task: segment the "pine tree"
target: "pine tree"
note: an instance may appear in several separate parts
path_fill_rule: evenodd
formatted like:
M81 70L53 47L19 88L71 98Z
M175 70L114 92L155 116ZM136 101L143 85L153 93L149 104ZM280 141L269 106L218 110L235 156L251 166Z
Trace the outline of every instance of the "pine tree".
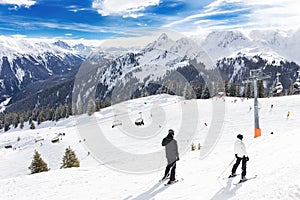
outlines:
M236 95L236 85L235 81L231 83L230 86L229 90L230 96L235 97Z
M69 118L69 116L73 115L72 114L72 110L70 105L65 104L66 114L66 116L64 117Z
M293 83L294 84L291 80L290 84L290 88L289 86L287 93L289 94L287 95L293 95L294 94L293 87L294 89L293 85L294 87Z
M20 128L23 129L24 127L24 118L22 117L20 117Z
M60 107L60 118L65 118L66 116L66 107L63 105L58 106Z
M72 107L71 110L72 108L71 112L75 115L79 114L78 113L77 106L75 103L73 105L72 103Z
M65 168L78 167L80 166L80 163L77 157L76 156L75 152L70 148L70 145L67 149L66 147L65 155L63 157L63 162L61 168Z
M31 174L38 173L42 172L49 171L49 168L47 167L47 163L44 162L39 153L35 150L35 153L32 161L30 166L29 167L30 171L31 169Z
M18 114L14 113L12 114L13 120L14 129L15 128L17 128L19 123L19 118Z
M201 97L202 90L202 86L200 82L201 81L195 80L197 81L192 81L191 85L193 90L195 91L195 97L198 99L202 98ZM177 95L179 93L178 91Z
M10 124L7 122L5 122L4 126L4 130L5 132L9 130L10 128Z
M87 112L90 117L95 111L95 103L91 98L88 102L87 108Z
M208 87L206 86L205 86L202 96L203 99L209 99L210 97L210 92Z
M246 97L249 98L252 96L251 86L251 83L249 83L247 84Z
M76 109L77 113L75 114L81 115L79 114L83 114L84 110L83 109L83 104L81 101L77 103L77 105Z
M109 96L106 96L105 99L105 107L111 106L111 100Z
M46 121L45 113L44 110L41 110L38 115L37 119L37 123L39 126L42 122Z
M225 79L224 84L225 95L227 96L229 93L228 81L229 80Z
M101 107L101 99L97 98L95 101L95 110L96 112L100 111Z
M60 107L57 107L55 111L55 121L57 121L61 118L61 114L60 116L61 113L61 111Z
M224 86L222 81L220 80L219 79L216 86L216 90L217 94L220 92L224 92L225 90L225 86ZM228 88L228 85L227 86Z

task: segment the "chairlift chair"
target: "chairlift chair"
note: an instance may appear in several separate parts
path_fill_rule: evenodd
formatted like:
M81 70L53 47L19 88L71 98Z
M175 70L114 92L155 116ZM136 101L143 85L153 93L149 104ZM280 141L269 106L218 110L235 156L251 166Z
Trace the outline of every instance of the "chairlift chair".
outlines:
M135 124L136 126L140 126L144 125L144 122L142 116L142 112L139 112L140 116L137 120L136 118Z
M112 122L112 128L116 127L117 126L122 125L122 122L120 120L116 120Z
M293 94L299 94L300 92L300 70L296 71L298 72L298 77L294 83L293 86Z
M279 76L282 74L278 73L277 72L276 77L275 86L273 87L272 92L274 95L280 95L282 92L283 88L282 84L279 80Z
M114 117L114 121L112 123L112 128L116 127L117 126L122 125L122 122L121 121L116 119L116 114Z
M135 125L139 126L144 125L144 123L143 118L138 118L137 120L136 118Z
M298 93L300 92L300 81L298 78L295 83L293 85L293 94Z
M280 83L282 82L277 82L275 86L272 91L274 95L275 94L280 94L282 92L283 88L282 84Z

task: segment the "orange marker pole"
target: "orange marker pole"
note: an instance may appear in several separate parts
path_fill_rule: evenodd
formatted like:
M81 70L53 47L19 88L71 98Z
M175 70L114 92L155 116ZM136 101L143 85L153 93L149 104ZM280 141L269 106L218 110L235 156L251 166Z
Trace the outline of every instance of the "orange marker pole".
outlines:
M255 134L254 133L254 138L256 138L260 136L261 136L261 129L259 128L255 128L254 132Z

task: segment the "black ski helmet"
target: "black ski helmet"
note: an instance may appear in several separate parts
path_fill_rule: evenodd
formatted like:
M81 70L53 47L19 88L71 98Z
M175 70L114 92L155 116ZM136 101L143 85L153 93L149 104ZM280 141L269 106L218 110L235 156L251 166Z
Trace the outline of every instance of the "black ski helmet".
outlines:
M173 137L174 135L174 130L170 129L169 128L168 135Z
M239 134L237 136L238 139L242 140L243 139L243 135Z

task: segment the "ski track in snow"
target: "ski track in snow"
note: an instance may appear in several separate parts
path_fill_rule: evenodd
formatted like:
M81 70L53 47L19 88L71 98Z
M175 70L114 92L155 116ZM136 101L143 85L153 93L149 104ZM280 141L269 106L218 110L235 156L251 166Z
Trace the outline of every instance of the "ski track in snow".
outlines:
M221 136L216 146L206 158L200 160L200 151L189 151L184 154L180 154L180 159L177 163L176 175L178 179L184 178L184 180L168 187L164 187L164 182L159 182L163 175L165 157L160 158L161 166L155 172L146 174L128 174L114 171L87 155L88 150L84 148L82 139L77 133L76 122L74 117L56 122L44 122L34 130L30 130L27 122L24 130L12 129L6 133L0 132L0 199L10 200L45 199L49 200L64 199L102 199L143 200L154 199L158 200L175 199L205 199L217 200L262 199L300 199L300 160L297 155L299 155L300 127L300 96L282 97L259 99L261 105L260 114L260 126L262 130L262 136L254 140L253 109L249 112L249 107L253 105L253 99L233 102L235 98L226 98L226 109ZM157 136L151 138L147 144L138 145L139 141L124 135L116 128L112 129L111 124L114 119L111 107L104 109L94 115L111 142L116 142L119 148L123 148L131 152L137 151L141 153L163 149L160 145L161 139L165 137L169 128L174 128L176 137L176 130L179 130L180 119L173 110L180 108L183 99L174 96L166 95L158 95L125 102L130 110L142 111L145 115L145 126L149 126L149 110L152 105L159 105L163 108L168 119ZM239 132L244 135L244 141L247 147L247 152L250 159L247 166L248 176L259 175L256 179L235 186L240 177L224 180L217 178L229 176L232 165L228 168L228 164L234 159L233 145ZM213 99L208 100L198 100L199 118L198 133L193 140L194 144L203 143L208 132L211 119L212 103ZM50 171L29 176L29 167L35 149L39 151L42 157L51 169ZM81 163L81 168L59 169L65 149L69 144L75 152ZM59 133L65 133L60 143L51 143L51 139ZM130 119L134 121L138 116L138 112L131 112ZM11 143L17 150L5 149L4 145ZM285 118L288 111L292 112L289 119ZM34 142L38 137L45 140ZM18 135L22 140L17 142ZM203 126L205 121L209 127ZM237 173L241 173L239 166ZM274 105L272 110L270 104ZM122 160L116 161L122 163Z

